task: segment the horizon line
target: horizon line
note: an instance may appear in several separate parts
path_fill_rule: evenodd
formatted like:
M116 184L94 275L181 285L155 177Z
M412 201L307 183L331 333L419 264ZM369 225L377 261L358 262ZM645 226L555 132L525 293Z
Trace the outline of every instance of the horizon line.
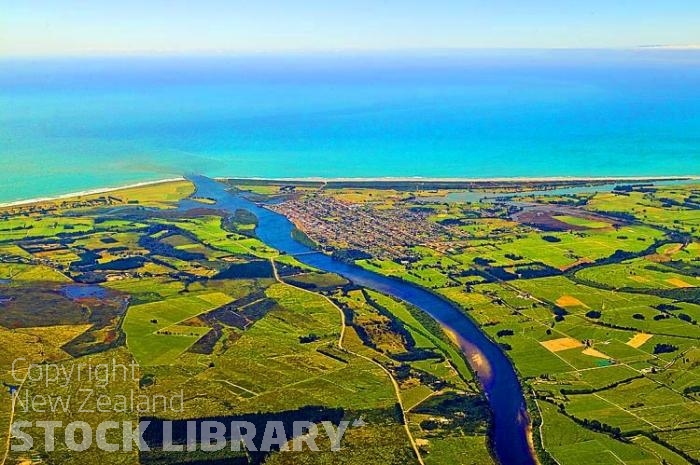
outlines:
M24 53L4 52L0 53L0 60L11 59L66 58L131 57L206 56L259 56L357 54L416 53L449 53L472 52L554 52L579 51L700 51L700 44L677 45L655 44L641 44L643 45L584 47L553 46L547 47L502 47L498 46L450 47L412 47L390 48L325 48L235 49L167 50L94 50Z

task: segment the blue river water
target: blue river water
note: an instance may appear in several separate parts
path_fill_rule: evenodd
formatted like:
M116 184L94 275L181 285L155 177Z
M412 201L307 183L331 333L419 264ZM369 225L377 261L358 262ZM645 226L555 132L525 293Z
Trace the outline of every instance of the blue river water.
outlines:
M488 51L230 56L178 56L62 58L0 58L0 202L52 195L171 177L195 171L210 176L251 177L440 177L647 176L700 174L700 51L656 50L604 51Z
M226 191L224 185L204 177L193 177L198 195L217 200L215 207L233 212L237 209L247 209L258 217L257 235L262 241L279 250L294 255L302 262L322 270L339 274L357 284L401 299L424 310L442 326L456 337L462 349L475 370L486 393L494 416L494 426L491 437L495 452L502 465L531 465L535 463L528 439L529 420L521 387L511 362L504 354L477 326L472 320L447 301L415 285L365 270L357 266L341 262L321 253L309 253L315 251L293 239L291 233L294 226L285 216L259 206L239 195L234 195Z

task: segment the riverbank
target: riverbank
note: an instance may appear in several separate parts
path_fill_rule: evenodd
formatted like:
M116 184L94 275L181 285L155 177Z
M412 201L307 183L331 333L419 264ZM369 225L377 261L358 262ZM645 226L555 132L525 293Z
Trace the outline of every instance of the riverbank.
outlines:
M216 199L218 208L233 212L239 209L247 209L258 217L256 232L259 239L274 248L289 255L294 255L297 260L314 268L342 276L356 284L396 298L423 310L439 324L463 340L478 348L483 358L491 368L491 375L482 386L485 392L494 416L493 428L490 436L496 456L500 463L512 465L535 465L539 462L532 452L529 436L529 424L525 421L518 421L526 411L526 402L518 377L510 361L499 347L468 317L452 303L422 287L391 277L378 274L355 265L339 261L298 242L292 237L293 223L286 217L227 190L224 185L202 177L192 178L196 185L198 195Z

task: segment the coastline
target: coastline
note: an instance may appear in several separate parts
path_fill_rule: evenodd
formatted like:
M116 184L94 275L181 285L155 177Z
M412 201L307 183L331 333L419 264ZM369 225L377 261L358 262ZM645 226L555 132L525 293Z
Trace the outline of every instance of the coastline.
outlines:
M7 202L0 202L0 208L4 208L61 200L85 196L94 195L141 187L186 180L184 177L176 177L151 181L147 181L112 187L108 187L91 189L52 196L40 197Z
M588 177L570 176L516 177L417 177L288 177L235 177L217 176L212 179L245 182L280 183L288 182L295 183L368 183L431 183L460 184L464 183L477 184L508 183L544 183L553 182L564 183L569 182L586 183L641 182L700 181L700 175L681 175L677 176L592 176ZM186 180L184 176L175 177L102 188L97 188L49 196L24 199L7 202L0 202L0 208L5 208L66 199L112 192L128 189Z
M538 183L551 182L641 182L664 181L681 181L685 180L694 181L700 180L700 175L680 175L676 176L560 176L524 177L422 177L418 176L410 177L288 177L225 177L219 176L213 178L217 180L227 180L261 182L355 182L359 183L388 182L443 183L492 183L496 182L503 183L534 182Z

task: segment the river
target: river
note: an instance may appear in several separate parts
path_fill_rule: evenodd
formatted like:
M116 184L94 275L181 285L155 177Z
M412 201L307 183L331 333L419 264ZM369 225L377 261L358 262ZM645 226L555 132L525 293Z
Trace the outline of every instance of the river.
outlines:
M396 279L384 276L334 259L302 244L293 239L291 234L294 226L285 216L259 206L241 196L229 193L224 185L206 177L194 176L190 179L196 184L197 196L216 200L216 204L211 207L233 212L237 209L247 209L258 217L257 236L270 246L291 255L297 255L297 260L321 270L338 274L361 286L396 297L425 311L455 337L477 375L485 391L494 416L494 425L491 438L496 455L502 465L532 465L536 463L528 437L530 424L522 391L518 378L510 361L496 344L488 338L472 320L446 300L418 286ZM192 206L202 206L193 202Z

